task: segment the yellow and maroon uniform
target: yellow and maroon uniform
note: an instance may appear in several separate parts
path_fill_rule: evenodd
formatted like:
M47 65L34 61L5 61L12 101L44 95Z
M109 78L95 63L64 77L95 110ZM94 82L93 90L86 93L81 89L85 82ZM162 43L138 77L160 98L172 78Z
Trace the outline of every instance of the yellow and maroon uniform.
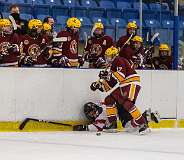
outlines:
M4 36L0 36L0 49L1 61L0 66L18 66L18 60L20 55L19 50L20 41L19 37L16 33L12 33L14 34Z
M105 98L105 103L107 107L107 116L109 119L109 121L113 121L116 120L116 113L114 104L116 103L116 102L120 104L131 114L134 119L133 124L131 125L137 126L142 124L145 123L145 120L135 105L135 103L141 87L140 84L140 78L139 76L126 59L122 57L116 57L114 61L113 61L110 69L111 75L111 79L110 77L108 82L108 80L103 80L102 83L106 91L112 90L110 94ZM114 79L115 80L120 84L116 88L115 86Z
M71 32L67 30L65 30L60 32L59 32L57 36L58 37L62 37L62 38L67 40L60 45L62 46L58 47L62 49L62 54L68 58L70 63L71 67L75 67L79 66L78 57L78 51L79 39L79 35L78 33L74 34Z
M84 53L89 57L91 56L91 59L89 61L91 69L92 68L97 68L96 63L100 57L104 59L104 55L106 50L112 46L114 45L113 40L110 36L104 35L102 37L98 38L93 36L89 38L86 46L84 49Z
M155 69L166 70L172 69L172 56L165 56L164 58L158 57L154 57L152 61L155 68Z
M22 48L21 52L23 52L20 54L25 53L25 56L30 56L34 62L33 65L33 66L38 67L46 67L47 65L47 60L46 56L42 50L43 49L47 46L48 42L48 38L45 36L39 36L36 38L32 37L28 35L23 35L21 38Z

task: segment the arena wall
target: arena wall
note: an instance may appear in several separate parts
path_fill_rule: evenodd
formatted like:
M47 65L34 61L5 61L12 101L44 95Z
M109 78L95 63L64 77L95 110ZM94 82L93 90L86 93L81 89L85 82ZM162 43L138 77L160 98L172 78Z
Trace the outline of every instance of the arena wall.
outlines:
M89 101L95 102L103 99L106 95L99 92L94 92L90 91L89 87L92 82L98 79L98 74L99 70L87 69L57 69L47 68L43 69L35 68L0 68L0 106L1 110L0 113L0 121L20 121L27 117L39 118L44 120L79 121L84 119L84 116L82 112L82 108L83 104ZM138 98L137 104L142 110L149 107L153 110L158 110L163 118L184 118L184 71L138 71L141 77L142 89Z

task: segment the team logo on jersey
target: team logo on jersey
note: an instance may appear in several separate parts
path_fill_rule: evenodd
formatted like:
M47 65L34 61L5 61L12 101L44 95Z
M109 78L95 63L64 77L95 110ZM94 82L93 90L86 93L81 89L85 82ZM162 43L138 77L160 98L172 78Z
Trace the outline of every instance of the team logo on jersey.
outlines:
M41 53L40 51L41 51L40 47L36 44L31 44L33 45L30 45L28 49L28 53L32 58L32 59L36 61L38 57Z
M70 50L72 54L77 54L77 44L76 40L72 40L74 41L71 41L70 46Z
M2 55L7 55L8 54L8 50L7 50L9 45L11 44L8 42L2 42L0 45L0 51Z
M29 44L29 40L24 40L24 44L27 45Z
M102 47L98 44L93 44L91 48L91 53L95 53L97 56L101 55L102 51Z

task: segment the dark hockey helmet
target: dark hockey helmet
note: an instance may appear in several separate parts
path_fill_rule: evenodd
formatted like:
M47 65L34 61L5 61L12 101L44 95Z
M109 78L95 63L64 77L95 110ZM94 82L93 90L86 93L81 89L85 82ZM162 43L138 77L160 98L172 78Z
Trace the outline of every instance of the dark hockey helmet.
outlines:
M102 111L102 108L96 104L92 102L87 102L89 103L84 104L84 113L87 118L91 121L95 121L95 120L99 115Z

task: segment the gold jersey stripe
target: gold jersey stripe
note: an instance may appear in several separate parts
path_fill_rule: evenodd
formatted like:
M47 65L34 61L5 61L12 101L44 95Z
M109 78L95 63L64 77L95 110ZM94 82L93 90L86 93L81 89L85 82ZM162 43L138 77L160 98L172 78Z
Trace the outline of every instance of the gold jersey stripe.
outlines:
M123 82L125 79L122 75L117 72L114 72L113 75L119 80L117 81Z
M135 84L131 84L130 88L129 97L128 97L132 102L134 99L136 89L136 85Z
M140 77L138 76L134 76L136 77L132 77L127 79L122 82L122 84L126 83L135 82L140 82Z
M103 87L103 89L107 92L112 89L109 85L106 80L104 80L102 81Z
M136 119L140 117L141 115L140 111L136 108L135 110L130 113L132 115L133 119Z
M107 116L116 115L117 113L116 107L112 107L108 108L107 106L106 110Z

